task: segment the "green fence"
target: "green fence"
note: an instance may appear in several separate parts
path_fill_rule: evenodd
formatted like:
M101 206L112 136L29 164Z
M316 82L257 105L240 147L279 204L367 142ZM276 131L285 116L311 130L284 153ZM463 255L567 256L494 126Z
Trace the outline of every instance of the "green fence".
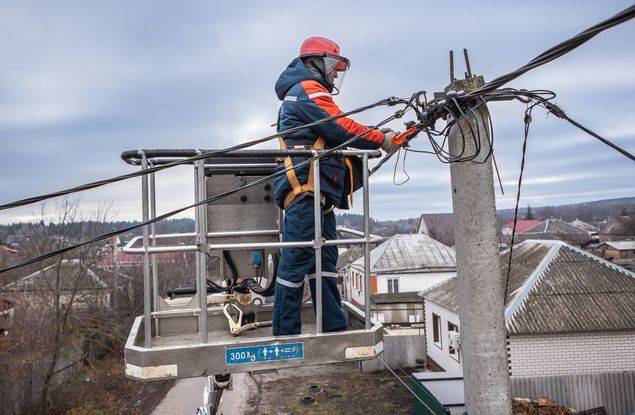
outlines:
M447 415L449 412L444 407L420 381L413 376L411 376L412 384L412 388L416 396L417 397L413 397L413 415Z

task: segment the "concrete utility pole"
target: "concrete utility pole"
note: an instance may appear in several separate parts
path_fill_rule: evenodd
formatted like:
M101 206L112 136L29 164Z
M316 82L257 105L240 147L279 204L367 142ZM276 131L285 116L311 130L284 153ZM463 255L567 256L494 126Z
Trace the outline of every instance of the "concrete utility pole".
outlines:
M481 164L490 150L489 138L488 111L484 104L473 115L462 120L459 126L452 127L449 132L449 150L452 155L463 153L464 157L475 153L474 133L480 132L481 155L472 162L453 163L450 167L454 216L459 299L460 329L461 335L460 346L464 377L466 409L468 415L511 415L509 375L506 350L506 334L504 320L503 288L499 258L492 158ZM483 84L482 77L471 77L471 72L469 78L452 82L446 90L461 90L469 92Z

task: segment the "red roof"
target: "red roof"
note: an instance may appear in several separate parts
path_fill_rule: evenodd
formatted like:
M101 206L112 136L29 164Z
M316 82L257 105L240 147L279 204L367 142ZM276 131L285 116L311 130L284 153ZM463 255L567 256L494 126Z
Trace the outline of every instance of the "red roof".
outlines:
M3 245L0 245L0 253L5 254L3 253L13 254L17 254L18 252L19 251L15 250Z
M516 224L516 230L515 228L516 233L521 233L528 229L529 229L541 223L541 221L539 220L518 220ZM513 226L513 221L508 223L502 226L512 228Z

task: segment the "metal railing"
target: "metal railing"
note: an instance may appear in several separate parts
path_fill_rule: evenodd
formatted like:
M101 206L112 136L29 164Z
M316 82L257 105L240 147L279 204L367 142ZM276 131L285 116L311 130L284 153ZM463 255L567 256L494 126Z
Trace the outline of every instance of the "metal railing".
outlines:
M313 247L315 251L316 297L316 335L323 333L322 308L322 247L336 245L364 245L364 311L365 329L369 330L372 325L370 314L371 307L370 290L370 245L379 242L383 239L370 234L368 167L369 158L379 157L381 153L377 150L346 150L333 151L330 156L352 156L361 157L363 169L363 208L364 232L338 227L339 232L354 234L360 238L327 240L322 237L321 198L314 198L315 226L314 239L308 241L286 242L210 243L209 238L273 235L280 234L279 229L263 230L207 232L207 212L205 203L195 208L195 233L157 234L155 224L143 226L143 236L133 238L123 249L123 253L143 254L144 314L144 347L152 348L152 325L147 323L154 320L155 334L159 335L159 324L158 262L155 254L175 252L196 252L196 296L199 308L190 311L198 314L201 343L208 343L206 271L207 252L211 250L240 250L251 249ZM142 170L181 158L201 154L204 150L141 150L124 152L121 157L129 164L140 165ZM193 162L194 174L195 202L206 200L205 167L213 167L225 171L231 169L272 168L274 164L261 162L213 164L205 164L206 159ZM247 158L251 160L265 158L291 156L311 157L322 154L326 150L241 150L208 158ZM142 175L142 217L144 221L156 217L156 185L155 174ZM157 246L157 240L178 238L195 237L197 242L193 245ZM318 159L311 162L314 178L315 194L320 194L320 164ZM142 247L133 247L140 238L143 242Z

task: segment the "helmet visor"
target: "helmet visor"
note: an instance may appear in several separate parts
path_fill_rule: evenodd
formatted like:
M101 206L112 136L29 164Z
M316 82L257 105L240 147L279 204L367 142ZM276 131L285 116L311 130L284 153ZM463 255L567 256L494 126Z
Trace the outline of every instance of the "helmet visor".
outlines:
M323 58L325 71L327 75L328 80L333 86L335 90L339 93L342 84L346 74L350 66L350 64L347 59L337 55L325 54Z

